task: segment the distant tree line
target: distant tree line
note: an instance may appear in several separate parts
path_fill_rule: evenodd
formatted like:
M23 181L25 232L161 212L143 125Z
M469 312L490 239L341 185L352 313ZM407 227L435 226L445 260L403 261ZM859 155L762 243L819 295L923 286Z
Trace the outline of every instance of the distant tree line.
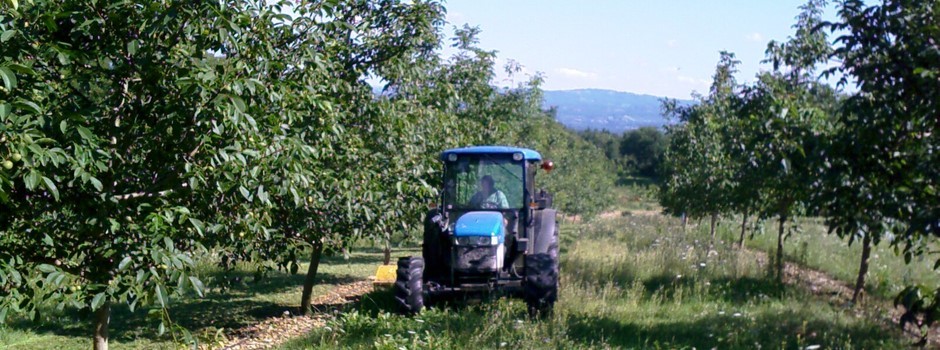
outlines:
M662 176L662 165L666 148L669 143L668 136L663 129L654 127L643 127L637 129L629 130L619 134L604 130L587 130L577 133L582 137L604 151L607 158L611 160L617 170L619 179L623 181L630 177L644 177L656 180Z

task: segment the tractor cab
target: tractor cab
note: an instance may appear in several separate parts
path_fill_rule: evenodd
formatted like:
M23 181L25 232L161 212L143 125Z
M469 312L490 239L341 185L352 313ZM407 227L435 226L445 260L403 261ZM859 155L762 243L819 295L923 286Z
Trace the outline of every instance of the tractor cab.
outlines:
M489 217L500 216L505 221L507 233L512 234L522 228L518 224L520 218L527 218L531 203L535 201L535 174L541 163L541 156L537 152L527 149L508 147L471 147L444 151L441 156L444 166L444 189L442 193L442 211L451 222L455 234L462 233L456 222L466 213L482 211L489 212ZM474 218L486 217L478 213Z
M552 198L549 194L536 188L535 177L539 169L552 170L552 161L544 161L538 152L523 148L499 146L478 146L445 150L440 157L444 167L440 202L440 206L431 210L426 217L421 258L411 257L400 259L396 295L405 311L416 312L428 301L445 294L498 291L526 295L530 305L538 310L553 304L557 287L557 262L558 242ZM418 278L421 282L421 306L403 296L415 297L416 286L408 288Z

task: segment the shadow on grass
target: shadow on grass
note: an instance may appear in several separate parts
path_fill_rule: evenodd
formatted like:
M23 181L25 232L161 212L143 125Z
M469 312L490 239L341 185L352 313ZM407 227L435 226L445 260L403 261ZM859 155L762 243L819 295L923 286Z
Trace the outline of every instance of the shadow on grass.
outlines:
M513 296L496 293L479 293L481 294L463 295L454 295L450 297L437 297L432 300L425 300L426 307L441 310L445 310L458 313L475 312L482 316L484 313L478 306L486 304L495 303L502 298L512 298ZM394 292L392 287L382 287L363 295L353 304L347 309L356 310L361 314L367 315L371 317L376 317L380 314L385 313L395 314L400 312L399 307L394 299Z
M720 277L718 278L708 279L707 294L704 295L706 299L717 300L739 304L766 298L778 299L800 292L799 287L782 284L771 278L740 277L736 278ZM648 299L654 295L660 296L665 300L672 300L676 298L678 290L692 290L696 288L701 288L705 281L695 278L682 278L678 279L674 276L661 275L642 280Z
M435 337L446 337L446 345L461 348L487 347L487 344L498 344L501 338L522 341L522 348L548 344L562 344L561 348L598 348L605 344L615 348L652 348L703 349L718 348L749 349L763 347L789 349L803 349L810 345L819 345L823 348L896 348L905 346L905 340L896 333L873 322L856 319L846 319L810 308L795 310L763 309L752 314L685 314L678 317L664 316L662 320L645 318L641 321L635 321L631 317L615 318L606 315L586 314L571 310L558 318L534 321L525 316L524 307L505 307L505 303L479 307L456 303L443 312L432 310L415 317L390 317L382 314L396 310L390 289L381 289L365 295L345 311L354 313L349 321L339 324L345 330L341 334L331 331L319 330L296 340L287 348L371 348L391 335L414 331L421 335L426 330ZM746 288L757 283L757 289L768 288L763 282L744 279L735 283L729 282L723 289ZM728 298L748 298L743 294L730 293ZM514 319L526 320L520 328L515 328ZM660 291L673 283L660 284Z
M203 298L191 298L176 302L172 301L168 312L174 322L194 333L220 329L236 329L254 324L268 318L283 315L285 311L294 314L299 314L299 300L290 300L284 303L253 299L254 296L281 293L299 289L302 285L305 275L301 274L294 275L273 271L257 281L251 272L236 271L215 273L209 276L218 280L224 278L232 281L224 291L213 290ZM124 303L112 306L111 327L111 339L119 342L132 341L136 339L164 340L169 339L168 335L158 336L156 329L161 319L148 316L147 309L139 308L132 313ZM87 337L92 334L91 317L89 310L68 310L49 314L48 318L40 323L19 319L7 324L11 328L64 336ZM341 275L319 272L316 284L334 285L350 283L362 280L362 278L348 275ZM314 305L315 310L329 310L331 305Z

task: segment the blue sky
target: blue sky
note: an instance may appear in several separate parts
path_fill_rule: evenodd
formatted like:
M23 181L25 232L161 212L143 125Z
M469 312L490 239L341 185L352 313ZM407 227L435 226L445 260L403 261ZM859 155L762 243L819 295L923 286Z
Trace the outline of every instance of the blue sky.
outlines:
M721 50L733 51L742 62L738 76L739 81L751 81L759 70L769 66L760 64L769 40L785 40L792 32L792 26L804 0L640 1L614 0L577 1L573 0L449 0L444 4L448 11L447 18L451 25L471 24L481 27L480 45L486 49L497 50L501 63L513 59L523 65L526 73L542 72L545 77L544 89L549 90L599 88L677 98L688 98L693 91L706 92ZM835 12L830 10L826 17L831 17ZM511 82L501 77L504 83Z

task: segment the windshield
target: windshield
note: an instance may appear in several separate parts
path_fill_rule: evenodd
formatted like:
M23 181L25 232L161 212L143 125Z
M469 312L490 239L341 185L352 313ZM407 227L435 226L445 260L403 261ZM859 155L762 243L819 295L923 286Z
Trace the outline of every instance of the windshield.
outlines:
M514 161L510 155L460 155L456 161L448 161L446 165L445 180L445 203L448 209L518 209L524 207L524 188L523 184L524 168L524 161Z

